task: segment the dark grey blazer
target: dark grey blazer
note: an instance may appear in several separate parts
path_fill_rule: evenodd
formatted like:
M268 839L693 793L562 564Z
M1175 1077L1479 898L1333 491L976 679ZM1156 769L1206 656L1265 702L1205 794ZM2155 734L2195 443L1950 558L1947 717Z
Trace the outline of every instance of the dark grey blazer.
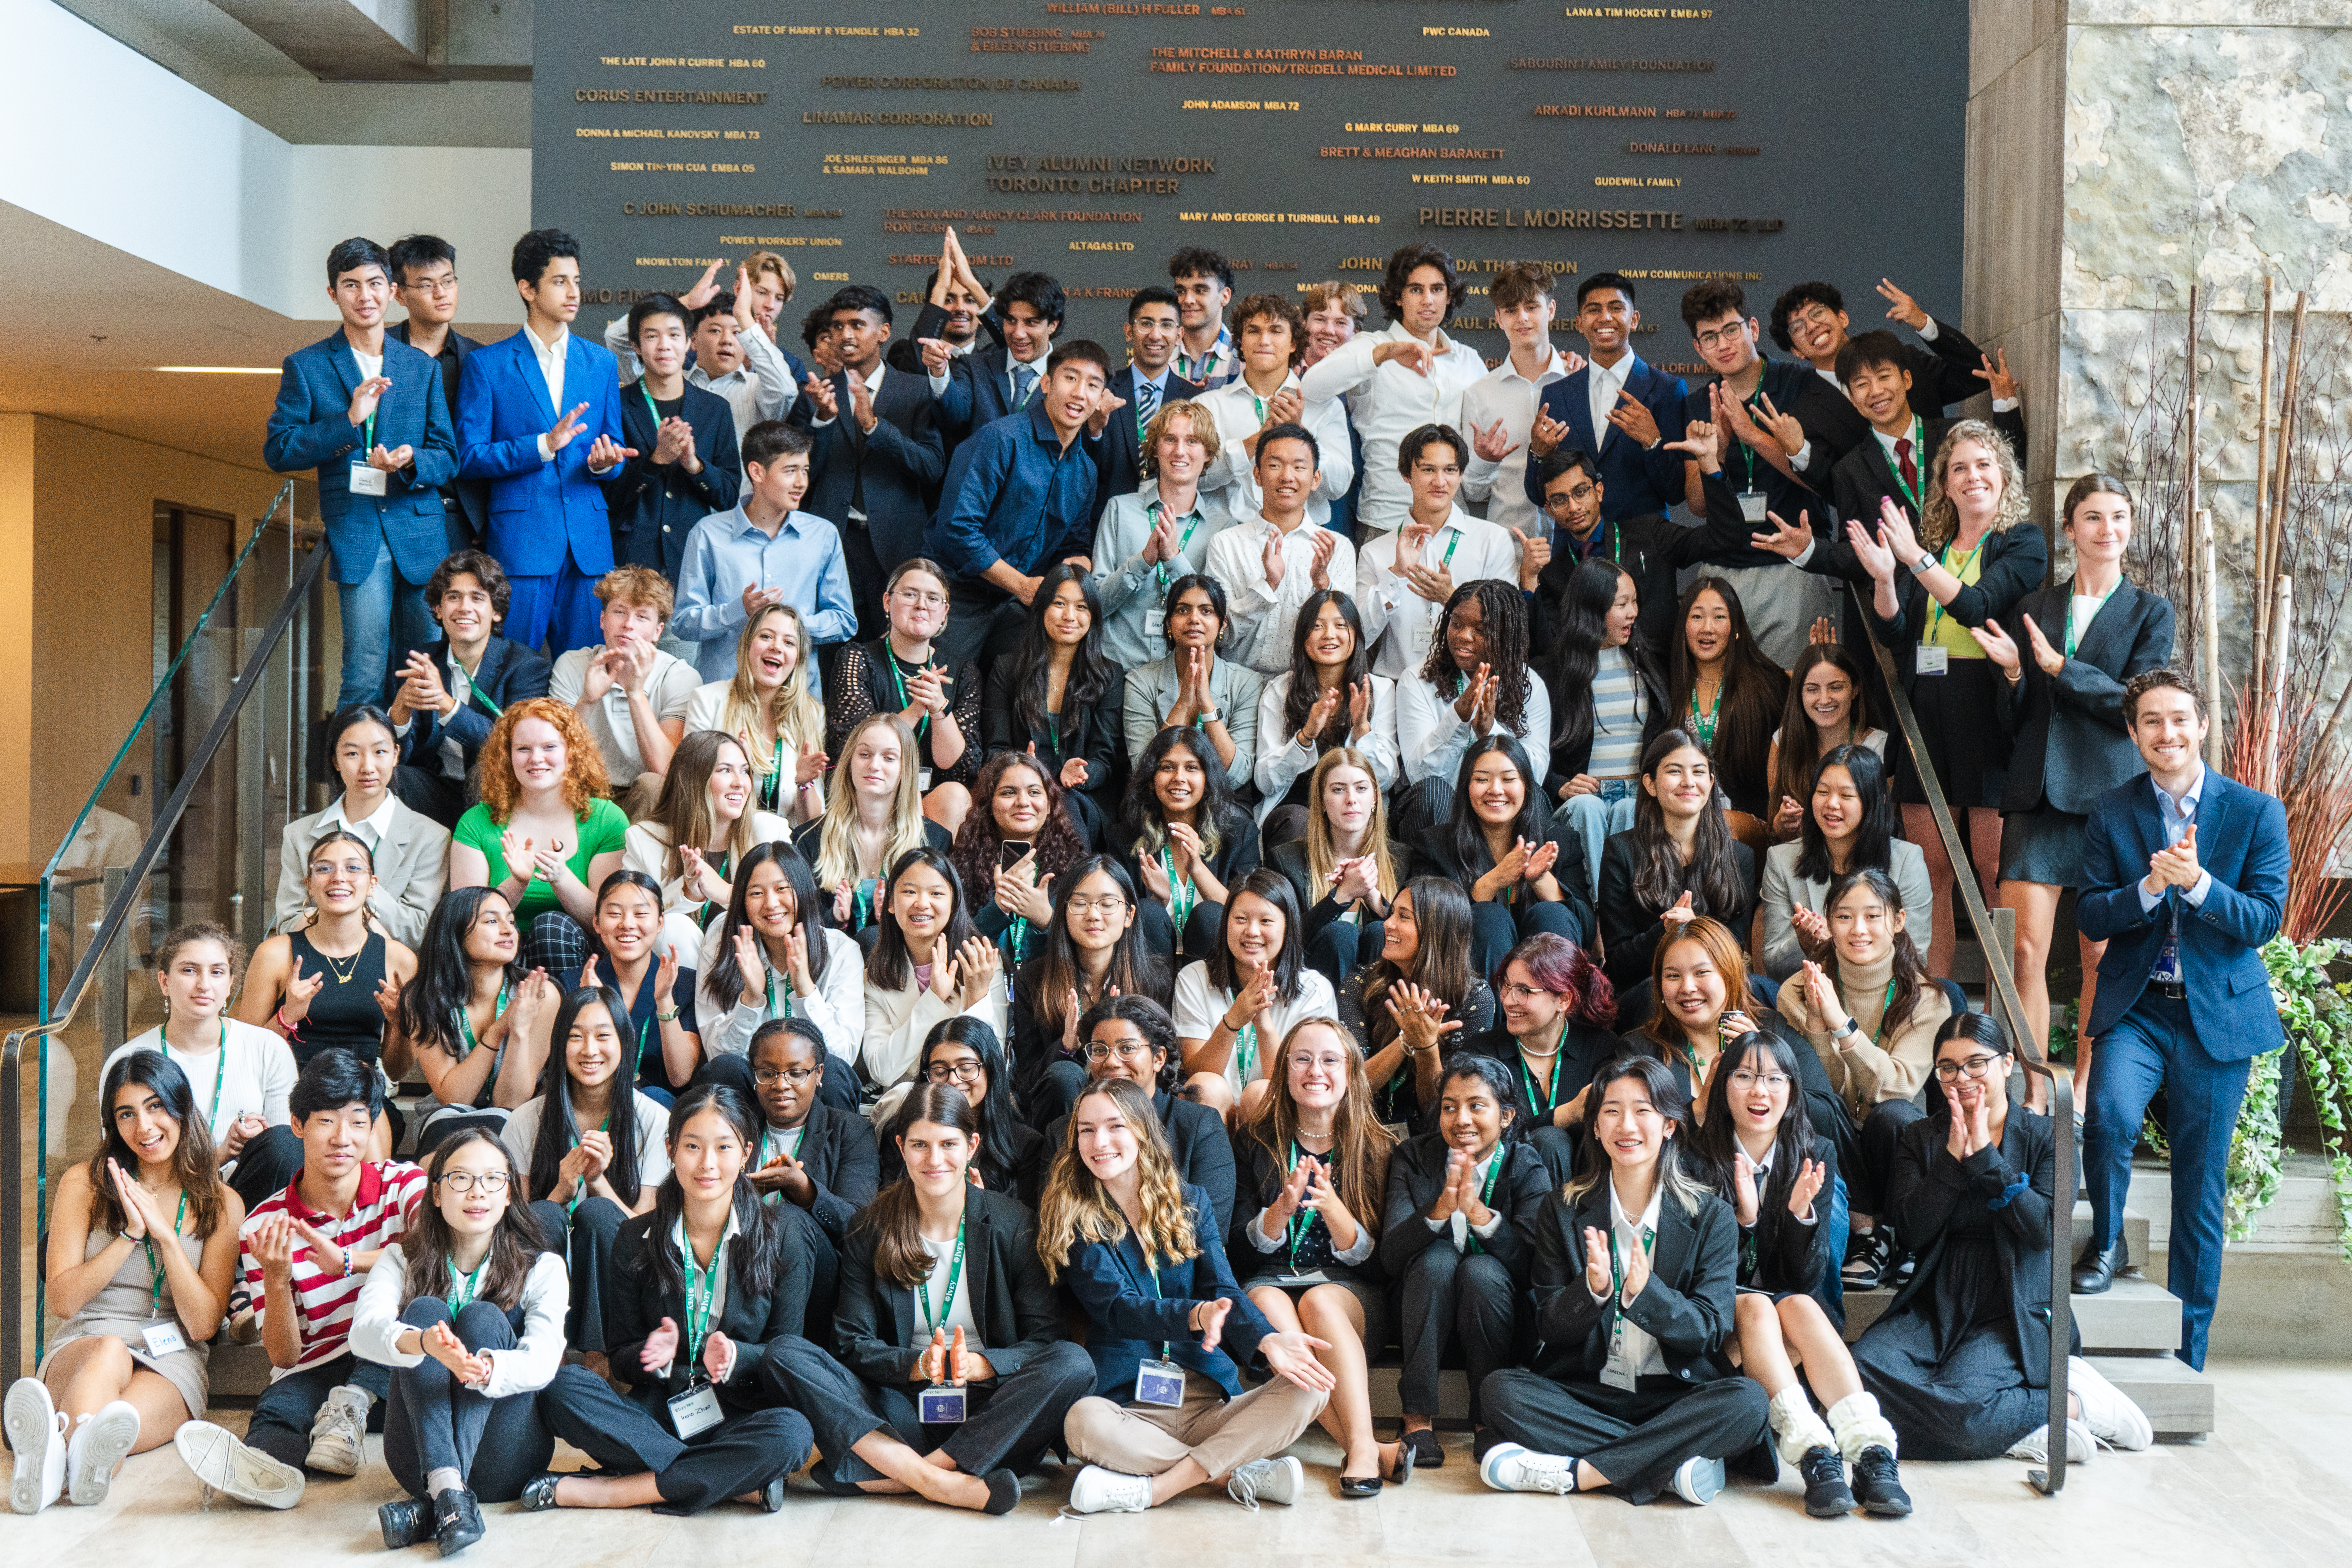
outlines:
M2008 686L2008 700L2000 709L2014 740L2002 808L2014 813L2043 806L2087 816L2099 795L2145 771L2145 764L2129 735L2122 708L2124 686L2133 676L2168 663L2175 647L2176 616L2172 603L2123 581L2078 635L2077 647L2053 678L2036 662L2022 621L2028 615L2053 647L2063 650L2074 579L2024 595L2001 626L2019 644L2023 679Z
M935 423L935 405L919 363L911 374L892 366L886 371L876 401L877 424L870 435L861 430L853 416L845 371L831 379L839 414L828 425L813 429L812 482L803 508L847 530L852 501L861 501L877 558L887 567L921 552L932 509L927 498L935 494L945 469L946 447Z

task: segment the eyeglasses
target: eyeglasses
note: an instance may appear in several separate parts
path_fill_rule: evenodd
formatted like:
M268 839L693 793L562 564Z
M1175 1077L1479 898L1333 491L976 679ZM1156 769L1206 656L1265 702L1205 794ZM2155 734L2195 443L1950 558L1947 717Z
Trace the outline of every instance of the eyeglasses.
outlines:
M405 289L430 294L436 297L454 292L458 283L457 276L452 274L444 278L429 279L404 285Z
M1116 1057L1119 1061L1130 1063L1145 1059L1150 1056L1151 1047L1140 1041L1126 1041L1114 1045L1100 1043L1090 1043L1083 1047L1083 1054L1089 1062L1099 1062Z
M1344 1069L1346 1058L1339 1054L1315 1055L1301 1053L1288 1058L1288 1066L1292 1071L1302 1073L1318 1068L1336 1072Z
M1067 901L1067 908L1072 913L1085 914L1098 911L1107 915L1115 913L1125 907L1125 900L1121 896L1114 894L1098 897L1071 897Z
M1573 503L1580 505L1591 499L1595 492L1595 487L1588 482L1574 487L1564 494L1546 494L1545 504L1548 509L1557 509Z
M1502 987L1502 995L1507 1000L1523 1003L1530 1001L1538 996L1557 995L1544 989L1509 982Z
M495 1194L506 1189L509 1182L508 1173L500 1171L476 1173L456 1171L445 1173L439 1179L449 1191L462 1195L479 1191L486 1194Z
M767 1068L755 1070L753 1074L755 1084L762 1088L771 1087L782 1079L796 1087L805 1084L822 1069L814 1067L788 1068Z
M1702 350L1726 345L1745 338L1747 330L1744 324L1696 333L1695 341Z
M927 1068L927 1077L930 1082L941 1084L951 1082L966 1084L979 1081L984 1074L983 1065L975 1059L954 1063L933 1063Z
M935 592L924 592L904 588L895 596L906 603L933 609L944 608L948 602L944 595Z
M1743 1069L1733 1072L1730 1079L1731 1084L1738 1088L1748 1089L1761 1085L1769 1090L1781 1090L1787 1088L1790 1080L1786 1075L1778 1073L1758 1074Z
M2005 1058L1990 1056L1973 1056L1961 1062L1938 1061L1935 1065L1935 1074L1940 1079L1950 1081L1964 1075L1970 1079L1983 1079L1990 1076L1993 1066Z

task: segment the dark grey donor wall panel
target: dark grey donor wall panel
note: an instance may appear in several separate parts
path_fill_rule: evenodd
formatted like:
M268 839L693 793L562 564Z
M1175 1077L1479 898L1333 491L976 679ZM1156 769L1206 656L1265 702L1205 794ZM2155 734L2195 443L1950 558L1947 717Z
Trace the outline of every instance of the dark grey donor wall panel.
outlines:
M1613 268L1636 283L1650 360L1676 366L1696 357L1675 307L1687 280L1722 273L1741 279L1756 315L1789 283L1818 277L1841 286L1859 330L1883 318L1873 286L1885 275L1947 315L1958 311L1967 7L1864 0L1720 0L1714 5L1583 5L1554 0L1255 0L1241 5L1071 0L566 0L536 12L533 221L579 237L592 310L688 285L709 261L772 248L800 279L786 326L843 281L872 282L910 306L950 224L989 283L1021 267L1050 271L1071 293L1068 334L1117 342L1127 293L1164 279L1168 255L1186 243L1214 246L1234 262L1237 295L1341 278L1371 285L1391 251L1416 239L1445 246L1474 289L1454 325L1491 357L1503 352L1482 288L1496 267L1522 258L1549 264L1566 279Z

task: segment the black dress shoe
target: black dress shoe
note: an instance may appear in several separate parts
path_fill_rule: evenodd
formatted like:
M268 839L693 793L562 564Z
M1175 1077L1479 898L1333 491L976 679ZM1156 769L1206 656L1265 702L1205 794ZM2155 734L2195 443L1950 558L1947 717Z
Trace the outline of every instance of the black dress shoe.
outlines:
M2108 1248L2099 1251L2087 1245L2078 1258L2072 1272L2071 1289L2074 1294L2099 1294L2109 1289L2116 1273L2129 1263L2127 1243L2120 1234Z
M1822 1445L1807 1450L1797 1466L1805 1485L1805 1510L1809 1515L1818 1518L1837 1518L1853 1510L1856 1500L1847 1483L1843 1459L1837 1450Z
M431 1532L432 1514L426 1503L413 1498L404 1498L380 1506L378 1512L380 1527L385 1547L393 1551L415 1546Z
M1397 1455L1392 1474L1388 1479L1388 1483L1402 1486L1409 1481L1417 1463L1417 1451L1413 1446L1401 1441L1398 1447Z
M782 1511L784 1503L786 1489L786 1482L784 1477L779 1476L772 1479L759 1489L758 1495L759 1506L764 1513L773 1514Z
M556 1490L563 1474L551 1471L542 1471L525 1484L519 1495L518 1501L522 1511L541 1511L557 1507Z
M440 1555L446 1558L457 1554L482 1538L485 1529L475 1493L466 1487L442 1489L434 1499L435 1537Z
M1023 1491L1020 1477L1008 1468L986 1472L982 1479L989 1493L989 1501L982 1511L991 1516L1002 1516L1010 1512L1019 1505Z
M1370 1477L1349 1477L1342 1474L1339 1481L1339 1495L1345 1500L1357 1500L1377 1497L1384 1485L1382 1479L1376 1474Z
M1444 1461L1444 1449L1435 1431L1424 1429L1402 1435L1401 1442L1413 1453L1415 1468L1440 1468Z
M1863 1509L1869 1514L1883 1517L1905 1517L1913 1511L1913 1501L1899 1482L1896 1457L1886 1447L1876 1445L1864 1448L1854 1464L1854 1481Z

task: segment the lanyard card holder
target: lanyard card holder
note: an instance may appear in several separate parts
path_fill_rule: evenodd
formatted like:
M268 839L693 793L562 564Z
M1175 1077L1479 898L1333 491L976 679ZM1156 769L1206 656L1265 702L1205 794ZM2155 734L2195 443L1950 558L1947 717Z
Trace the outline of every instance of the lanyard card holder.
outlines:
M713 1385L698 1380L684 1393L669 1398L667 1405L674 1428L680 1438L689 1439L719 1425L724 1418Z
M388 494L389 474L364 462L354 462L350 466L349 490L352 494L383 498Z
M1767 520L1767 510L1768 499L1763 493L1751 490L1743 492L1738 497L1744 521L1751 525L1763 524Z
M1627 1342L1622 1313L1619 1309L1612 1323L1608 1360L1601 1373L1601 1379L1606 1384L1629 1392L1636 1391L1638 1380L1638 1365L1632 1356Z
M148 1354L157 1358L187 1350L188 1345L177 1322L168 1319L145 1325L141 1331Z
M1915 667L1916 674L1940 676L1948 674L1949 653L1948 648L1923 645L1917 649Z
M947 1384L933 1384L919 1393L919 1416L923 1425L959 1425L967 1420L967 1389L961 1385Z
M1183 1405L1185 1392L1185 1373L1183 1369L1168 1357L1163 1346L1163 1355L1160 1360L1141 1362L1138 1369L1135 1399L1138 1404L1173 1408Z

